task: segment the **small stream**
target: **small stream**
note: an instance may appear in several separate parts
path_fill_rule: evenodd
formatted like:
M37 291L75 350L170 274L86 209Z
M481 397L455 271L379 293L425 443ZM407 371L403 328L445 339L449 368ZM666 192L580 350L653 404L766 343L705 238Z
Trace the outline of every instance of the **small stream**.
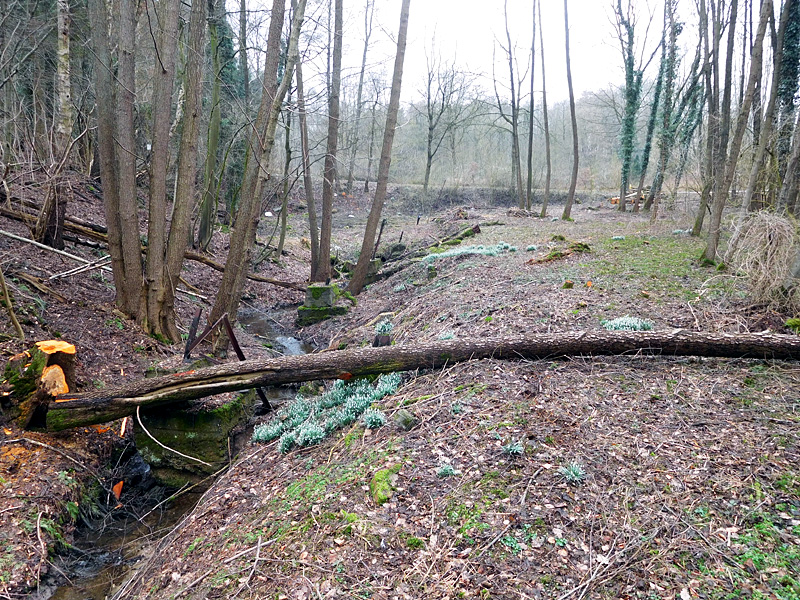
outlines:
M136 511L123 507L116 511L111 511L102 521L81 527L76 533L72 547L59 557L57 566L69 579L69 583L60 586L44 580L37 593L30 596L36 600L103 600L109 596L114 588L130 576L130 572L145 555L148 548L172 529L184 515L191 511L199 500L204 489L199 486L188 492L169 498L168 489L153 482L150 466L142 460L142 456L151 461L150 450L140 449L141 454L136 453L130 462L138 466L140 483L136 489L127 488L121 500L126 502L126 494L131 494L127 503L136 504ZM248 307L242 307L239 313L239 321L248 333L263 340L264 344L282 354L299 355L313 351L314 347L286 334L278 323L265 313ZM223 433L223 443L234 453L248 443L252 432L252 408L242 412L242 421L229 433ZM296 391L291 386L268 387L264 391L273 407L294 399ZM188 414L187 421L179 426L190 433L175 434L186 437L204 434L195 428L206 422L205 416ZM161 429L157 437L169 441L169 431L175 431L173 423L173 429ZM255 394L250 394L247 401L261 405ZM156 473L165 465L154 462L151 470ZM169 415L174 420L177 409ZM211 429L218 428L217 424L211 424ZM154 431L159 426L153 421Z

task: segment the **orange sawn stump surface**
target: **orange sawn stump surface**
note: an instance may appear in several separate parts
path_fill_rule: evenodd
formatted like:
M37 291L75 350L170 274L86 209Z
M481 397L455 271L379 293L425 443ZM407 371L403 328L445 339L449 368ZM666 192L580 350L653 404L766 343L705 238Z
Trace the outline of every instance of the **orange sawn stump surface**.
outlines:
M47 340L38 342L28 351L19 354L11 358L6 365L0 385L0 407L2 411L0 418L15 421L17 425L23 428L36 425L38 415L43 419L47 405L54 397L66 393L75 387L75 361L76 349L72 344L59 340Z

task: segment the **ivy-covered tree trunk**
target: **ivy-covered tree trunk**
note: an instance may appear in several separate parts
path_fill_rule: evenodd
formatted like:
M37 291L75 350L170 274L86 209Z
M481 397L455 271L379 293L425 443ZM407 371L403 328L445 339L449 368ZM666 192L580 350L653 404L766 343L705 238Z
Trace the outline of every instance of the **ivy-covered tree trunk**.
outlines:
M667 43L666 61L664 70L663 89L664 98L661 104L661 127L659 137L659 154L654 181L644 206L644 210L649 210L660 193L671 153L674 140L674 131L672 118L674 106L674 93L678 62L677 49L677 39L679 28L675 21L675 15L677 8L676 0L667 0L664 7L664 19ZM654 218L657 211L653 211Z
M640 104L641 88L643 75L641 70L636 70L634 51L635 51L634 26L631 14L631 3L628 2L627 11L623 11L622 0L617 0L615 12L618 39L620 44L623 57L625 77L625 103L623 109L620 143L621 171L619 211L626 212L626 198L628 190L634 146L637 116Z

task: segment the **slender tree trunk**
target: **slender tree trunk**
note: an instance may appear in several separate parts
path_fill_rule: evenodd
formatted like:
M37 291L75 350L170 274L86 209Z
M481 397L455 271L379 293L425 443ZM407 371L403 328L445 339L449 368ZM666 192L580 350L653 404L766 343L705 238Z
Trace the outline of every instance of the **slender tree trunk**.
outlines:
M711 262L715 261L720 238L722 214L734 176L754 94L754 89L762 68L763 42L768 22L772 15L772 0L764 0L762 7L760 20L754 43L754 49L746 93L738 115L736 126L728 155L723 178L713 204L707 244L704 254L704 259ZM733 0L732 10L735 17L736 0Z
M538 6L540 49L542 73L542 101L543 119L545 139L546 166L545 185L543 201L540 215L542 219L547 216L547 209L550 195L551 173L552 168L551 161L550 133L547 100L545 67L544 44L542 27L541 8L541 1L539 1Z
M117 37L119 45L116 94L116 162L119 203L117 210L125 265L125 281L123 289L125 306L124 312L136 318L144 308L143 297L143 276L136 176L137 170L137 161L135 129L136 79L135 75L136 53L137 2L132 0L121 0L119 4L119 24ZM93 35L96 30L93 26Z
M519 131L519 111L520 101L517 94L514 66L514 55L508 23L507 0L505 0L504 5L506 36L508 46L507 51L508 65L510 78L511 106L512 148L512 171L513 187L515 188L518 201L518 206L521 210L525 208L525 192L522 181L521 157L519 140L520 136Z
M109 250L112 260L112 270L115 284L117 306L128 315L136 316L139 310L142 285L141 253L135 195L135 147L133 143L133 105L135 93L135 81L133 77L134 54L135 6L131 0L120 0L118 27L114 29L119 48L119 56L116 66L112 61L109 36L109 16L106 3L101 0L89 0L88 7L92 35L95 64L94 68L98 131L98 149L105 215L108 229Z
M327 143L324 167L322 193L322 218L320 240L320 262L317 274L317 281L324 281L330 278L331 274L330 256L333 200L336 171L336 159L338 144L338 134L340 122L340 97L343 33L343 0L330 0L335 2L333 49L331 79L329 90Z
M298 104L297 108L298 112L301 141L302 162L304 187L308 212L311 254L310 281L318 281L316 273L319 267L319 233L315 198L314 194L312 169L310 161L310 155L307 120L301 62L297 56L296 69L296 81ZM296 11L296 0L292 0L293 11Z
M292 155L291 146L291 119L292 111L290 107L291 103L291 92L290 94L287 108L284 112L284 163L282 189L281 197L282 197L280 220L280 233L278 245L276 251L276 260L280 260L283 252L288 224L288 202L290 190L289 180Z
M370 37L372 32L372 19L374 8L374 0L367 0L365 8L365 21L364 25L365 37L357 91L356 108L355 120L353 124L352 135L350 142L350 158L348 170L348 177L346 187L346 193L351 195L353 185L355 162L357 152L363 105L362 100L364 77L366 69L366 63Z
M58 249L64 249L63 228L68 191L68 187L63 180L62 170L70 164L72 130L74 123L74 113L71 96L70 57L70 8L68 0L57 0L56 6L57 18L57 48L56 52L55 113L54 158L48 192L34 230L34 239Z
M534 130L534 110L535 106L534 99L535 85L534 87L535 77L536 31L536 17L537 1L534 0L533 5L532 30L531 61L530 93L529 114L527 165L526 207L528 211L531 209L533 192L532 188L533 182L533 152Z
M380 219L382 208L386 198L393 142L399 109L401 88L409 18L410 0L402 0L400 23L397 40L397 51L395 60L391 90L377 179L375 195L369 215L358 261L348 288L351 293L355 295L359 294L363 288L372 254L377 229Z
M200 218L198 234L198 246L205 251L208 247L211 241L216 223L217 203L218 196L216 178L218 145L220 137L221 121L220 91L221 85L221 68L219 54L219 37L218 24L220 17L218 0L209 0L211 14L208 24L210 43L211 62L213 75L211 106L211 111L208 128L208 137L205 163L203 193L200 209ZM242 44L240 40L240 52Z
M569 40L568 0L564 0L565 34L565 41L567 76L572 130L573 146L573 163L572 172L568 194L564 210L562 216L562 220L569 220L574 199L577 182L579 162L579 146L575 102L572 81Z
M155 331L176 343L181 338L175 323L174 299L191 230L191 215L195 205L197 166L197 152L202 106L203 57L205 44L206 14L207 0L193 0L190 15L186 64L184 75L184 103L181 134L178 155L175 194L167 244L161 291L157 298L157 313L148 315Z
M703 176L703 185L699 207L692 233L695 237L700 235L712 192L714 188L716 147L718 127L718 91L715 87L715 79L713 75L716 71L715 61L719 58L715 55L712 60L712 46L709 40L708 25L708 14L706 8L705 0L700 1L700 34L705 56L704 63L704 75L706 91L706 101L708 106L707 115L705 160L705 172Z
M758 181L761 174L768 143L772 135L775 110L781 73L784 41L789 14L795 0L787 0L782 11L773 58L773 73L763 124L759 128L760 132L755 150L747 187L740 209L738 223L742 225L751 207L753 198ZM760 87L760 75L754 85L754 99L757 91Z
M369 185L374 155L374 149L375 133L377 126L376 113L379 100L379 92L376 86L375 94L376 93L375 99L372 106L371 113L370 131L368 153L367 170L364 185L364 192L369 194Z
M262 210L262 191L268 176L266 169L269 164L282 103L287 92L298 53L297 46L307 0L299 0L293 17L291 38L287 54L287 63L281 83L277 85L277 77L285 4L285 0L273 0L263 75L264 86L260 108L249 142L248 155L242 186L242 199L231 238L229 251L220 287L210 317L213 322L226 313L235 318L244 284L250 265L250 253Z
M169 164L169 144L172 113L172 96L174 88L177 47L177 37L180 4L180 0L166 0L160 5L157 17L161 27L156 38L152 109L153 116L150 173L150 190L148 217L148 242L145 274L146 308L144 314L139 314L139 321L146 331L169 337L169 332L160 330L158 316L160 300L164 293L164 280L167 210L167 175Z
M249 109L251 96L250 87L250 82L249 65L247 51L247 0L240 0L239 21L239 63L243 85L245 110Z

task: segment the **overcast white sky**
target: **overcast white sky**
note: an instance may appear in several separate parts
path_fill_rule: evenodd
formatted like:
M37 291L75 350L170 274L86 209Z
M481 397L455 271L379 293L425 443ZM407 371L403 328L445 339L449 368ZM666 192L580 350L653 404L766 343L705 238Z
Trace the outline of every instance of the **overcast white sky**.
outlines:
M498 40L505 45L504 0L411 0L408 43L403 80L403 101L419 98L426 71L426 52L430 54L435 37L435 50L445 62L455 61L459 67L481 75L486 92L492 93L493 52L497 59L497 81L508 82L508 72ZM611 0L568 0L573 81L576 95L605 88L611 83L619 85L622 70L620 52L612 20ZM565 65L563 0L541 0L549 102L554 103L567 98L566 70ZM368 60L373 68L383 69L388 84L391 74L395 49L394 41L399 26L400 0L375 0L376 13ZM344 0L345 24L344 76L357 74L360 66L364 34L364 0ZM507 0L510 32L521 70L529 70L533 0ZM648 52L652 51L661 32L663 0L635 0L638 7L637 40L644 39L652 10L655 14L649 26ZM327 0L309 3L305 28L316 32L318 44L324 43L328 6ZM686 11L683 19L687 26L681 38L684 46L692 37L691 1L685 0L679 3L679 12ZM313 60L317 68L307 69L307 77L312 79L314 69L324 77L324 59L320 56ZM267 0L248 0L251 11L272 3ZM536 57L536 90L541 90L540 57ZM239 4L238 0L228 0L228 7L235 16ZM657 68L657 57L651 69Z
M425 52L429 52L435 35L437 50L446 61L454 58L461 67L485 76L487 89L491 89L493 50L499 62L503 60L503 52L496 40L506 45L502 0L411 0L408 46L402 96L409 101L420 88L425 74ZM621 74L621 57L611 20L610 0L569 0L570 35L573 81L576 95L606 87L610 81L619 82ZM542 0L542 20L547 71L548 100L554 102L567 98L564 40L564 17L562 0ZM508 0L509 26L512 42L516 44L521 70L529 67L532 19L532 0ZM392 36L396 35L399 21L400 0L377 0L379 21ZM357 47L356 39L363 40L363 6L348 21L350 46ZM640 0L641 10L640 25L637 35L643 35L648 19L644 0ZM661 26L661 10L659 5L650 36L654 43ZM498 63L497 70L498 80L507 81L508 73L506 64ZM541 90L540 59L537 55L536 88ZM362 5L365 0L346 0L352 8L355 1ZM353 58L357 64L360 56L357 50Z

